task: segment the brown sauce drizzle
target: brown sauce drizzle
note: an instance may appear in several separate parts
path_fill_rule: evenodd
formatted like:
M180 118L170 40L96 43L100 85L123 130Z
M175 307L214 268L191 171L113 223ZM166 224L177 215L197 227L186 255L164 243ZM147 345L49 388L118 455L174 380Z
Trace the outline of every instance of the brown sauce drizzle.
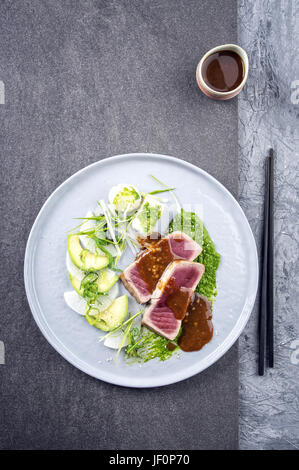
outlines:
M210 341L213 335L212 312L211 303L206 298L196 293L195 292L189 305L187 313L182 323L182 332L179 338L178 343L181 349L186 352L197 351Z
M170 341L169 341L166 346L169 351L174 351L176 348L177 347L175 343L173 343Z
M150 248L162 238L162 235L158 232L153 232L153 233L146 237L137 237L137 240L139 244L142 248Z
M154 290L158 281L159 280L168 264L173 261L173 256L171 252L168 239L163 239L159 240L155 240L155 242L150 244L150 245L146 251L141 252L138 256L136 260L136 265L140 275L147 285L150 292L152 293Z
M174 278L171 277L164 288L163 293L166 297L166 305L173 311L174 315L177 320L182 320L185 316L193 293L191 289L187 289L183 287L178 287Z

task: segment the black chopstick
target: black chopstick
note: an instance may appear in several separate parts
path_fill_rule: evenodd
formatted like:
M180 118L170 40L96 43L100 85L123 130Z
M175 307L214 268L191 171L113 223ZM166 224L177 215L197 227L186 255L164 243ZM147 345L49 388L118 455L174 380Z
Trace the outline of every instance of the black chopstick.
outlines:
M261 274L261 290L260 299L259 322L259 348L258 371L259 375L264 375L265 361L265 351L267 354L269 367L274 367L274 314L273 291L273 280L274 232L273 193L274 195L274 153L271 148L265 162L265 189L264 212L264 226L262 248L262 256L261 263L262 267ZM267 351L265 349L267 346Z
M274 248L273 244L274 228L273 200L274 184L274 158L273 149L270 149L269 154L269 211L268 215L269 219L268 230L268 261L267 294L268 303L267 306L267 343L268 365L270 368L274 368L274 339L273 316L274 315L273 308L273 254Z
M269 158L266 158L265 167L265 188L264 211L264 228L262 246L262 256L261 263L262 267L261 276L261 292L260 297L259 320L259 347L258 368L258 372L260 376L264 375L265 357L266 328L267 312L267 286L268 282L267 278L268 274L268 245L269 223L269 182L270 178L269 165Z

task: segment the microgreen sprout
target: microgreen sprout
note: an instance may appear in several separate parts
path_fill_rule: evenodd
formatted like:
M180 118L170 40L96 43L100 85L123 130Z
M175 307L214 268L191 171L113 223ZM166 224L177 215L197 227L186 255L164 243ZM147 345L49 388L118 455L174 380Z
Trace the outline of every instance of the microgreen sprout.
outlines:
M142 309L131 317L125 321L119 326L102 337L100 338L99 342L101 342L103 341L110 336L116 332L122 329L123 329L124 326L131 322L136 318L142 313L143 313L144 309Z

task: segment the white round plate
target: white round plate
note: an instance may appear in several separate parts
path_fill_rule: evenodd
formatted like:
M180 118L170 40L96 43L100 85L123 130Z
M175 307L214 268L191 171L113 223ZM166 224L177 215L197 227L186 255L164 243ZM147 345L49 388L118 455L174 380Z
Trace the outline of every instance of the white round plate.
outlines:
M258 264L256 246L249 224L240 206L229 192L218 181L196 166L175 158L156 154L128 154L105 159L88 166L72 176L56 189L43 206L34 223L27 243L24 268L25 286L29 304L35 319L44 336L57 351L72 364L88 374L104 381L128 387L152 387L170 384L187 378L202 371L214 363L230 348L240 335L248 320L255 300L258 281ZM181 203L197 210L202 218L221 256L221 261L217 276L218 295L214 304L213 313L214 334L210 343L197 352L183 353L164 362L153 360L143 364L127 364L123 356L116 363L113 359L114 352L99 342L101 332L88 324L85 319L68 308L64 301L64 292L71 289L66 270L65 259L67 232L77 225L73 218L83 216L100 199L107 200L109 188L118 183L131 183L147 193L158 188L150 173L175 189ZM121 267L131 260L123 258ZM165 192L164 197L171 197Z

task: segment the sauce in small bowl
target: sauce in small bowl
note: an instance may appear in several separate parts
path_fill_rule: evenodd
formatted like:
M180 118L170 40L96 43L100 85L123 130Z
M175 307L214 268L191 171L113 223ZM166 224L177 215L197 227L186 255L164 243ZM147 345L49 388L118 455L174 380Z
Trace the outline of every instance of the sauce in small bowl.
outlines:
M248 58L246 52L238 46L231 44L219 46L207 52L203 57L197 67L196 74L197 82L200 88L208 97L220 100L227 100L237 95L241 90L245 84L248 74Z

